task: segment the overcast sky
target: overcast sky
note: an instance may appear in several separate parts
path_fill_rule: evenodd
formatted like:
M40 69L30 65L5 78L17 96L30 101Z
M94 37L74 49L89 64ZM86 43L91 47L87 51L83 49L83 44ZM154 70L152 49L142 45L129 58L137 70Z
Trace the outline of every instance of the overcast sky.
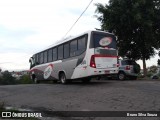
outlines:
M63 37L69 29L86 7L89 4L90 0L0 0L0 58L0 67L4 70L22 70L29 69L29 58L37 51L49 46L59 40L63 38ZM69 33L68 36L70 35L75 36L73 35L79 34L85 31L96 28L100 28L100 22L94 17L96 8L95 3L100 3L105 4L109 0L93 0L93 2L74 27ZM156 65L158 57L147 61L147 66ZM141 62L138 63L142 64Z

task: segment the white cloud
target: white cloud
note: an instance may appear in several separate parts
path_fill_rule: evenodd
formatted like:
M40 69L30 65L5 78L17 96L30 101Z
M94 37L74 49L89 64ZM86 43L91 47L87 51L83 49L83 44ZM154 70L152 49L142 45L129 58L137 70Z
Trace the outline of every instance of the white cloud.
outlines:
M3 71L4 70L12 70L29 69L29 60L30 54L22 53L0 53L1 58L0 61L0 65Z
M59 1L51 0L0 0L0 17L1 15L0 24L0 45L1 43L0 54L1 57L0 62L0 66L7 69L24 69L29 67L28 60L30 56L38 50L50 45L61 39L77 19L82 12L86 7L90 0L83 0L79 1L71 0L57 0ZM89 29L94 29L95 27L99 27L99 22L93 17L95 9L94 3L99 2L104 3L108 1L104 0L94 0L94 1L72 30L68 35L73 35L78 34Z
M153 65L157 66L157 62L159 58L160 59L158 55L154 55L156 56L152 57L148 60L146 60L146 66L149 67ZM143 68L143 64L142 60L138 60L137 62L141 67L142 70Z

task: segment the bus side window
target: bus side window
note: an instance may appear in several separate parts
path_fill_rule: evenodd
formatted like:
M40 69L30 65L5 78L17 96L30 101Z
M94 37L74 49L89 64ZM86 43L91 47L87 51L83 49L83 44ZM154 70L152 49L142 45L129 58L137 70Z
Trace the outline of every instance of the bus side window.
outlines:
M77 40L73 40L72 42L71 40L70 47L70 55L71 57L76 56L77 48Z
M69 43L65 43L67 44L64 44L64 58L68 58L69 56Z
M47 63L47 51L45 51L44 54L44 63Z
M52 49L49 49L48 52L48 62L52 62L53 58Z
M63 45L60 45L58 48L58 58L59 60L63 59Z
M77 54L79 55L85 51L86 47L86 37L84 36L78 39L78 53Z
M40 53L39 60L40 58L40 63L41 65L44 61L43 53L44 52Z
M53 61L57 60L57 48L53 48Z
M35 64L38 65L39 65L39 54L36 54L36 58L35 56L36 60L35 58Z

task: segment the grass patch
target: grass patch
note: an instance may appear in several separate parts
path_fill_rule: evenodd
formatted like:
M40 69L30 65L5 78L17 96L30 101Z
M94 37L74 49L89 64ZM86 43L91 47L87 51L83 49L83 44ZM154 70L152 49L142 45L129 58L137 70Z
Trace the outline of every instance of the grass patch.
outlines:
M20 76L22 77L20 78L18 83L21 84L33 84L33 81L31 80L29 75L22 75L24 76Z

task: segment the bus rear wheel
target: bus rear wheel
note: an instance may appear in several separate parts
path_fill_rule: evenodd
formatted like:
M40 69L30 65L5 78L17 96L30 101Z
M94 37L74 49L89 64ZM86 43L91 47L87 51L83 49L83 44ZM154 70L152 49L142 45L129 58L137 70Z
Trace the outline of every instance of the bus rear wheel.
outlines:
M60 80L62 84L67 84L67 80L64 72L62 72L61 74L60 72L59 80Z

